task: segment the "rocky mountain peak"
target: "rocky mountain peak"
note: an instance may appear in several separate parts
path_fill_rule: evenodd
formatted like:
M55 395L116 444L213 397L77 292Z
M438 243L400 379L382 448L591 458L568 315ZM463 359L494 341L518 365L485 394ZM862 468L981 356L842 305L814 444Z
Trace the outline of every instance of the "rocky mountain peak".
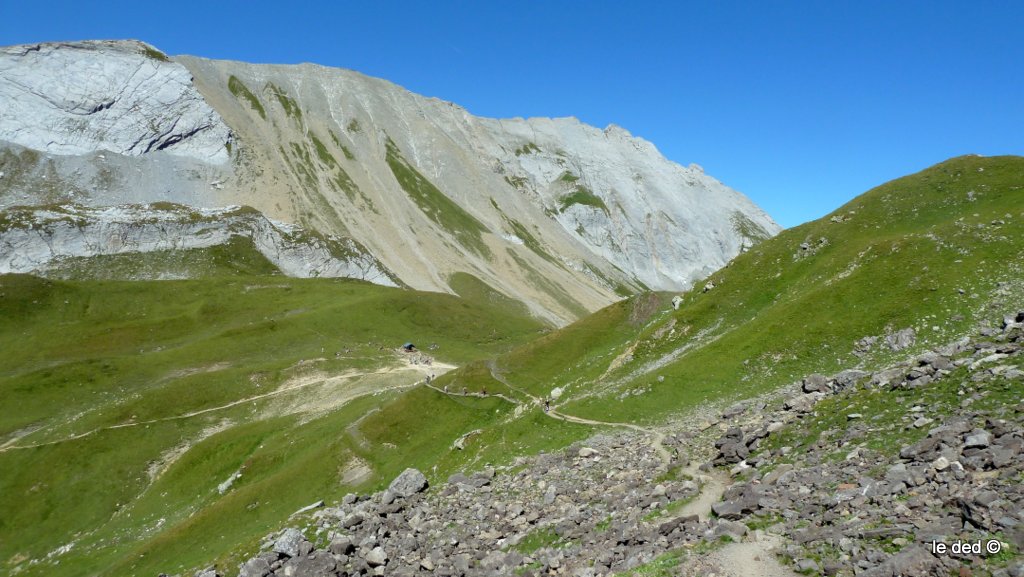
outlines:
M274 220L293 223L322 234L350 238L396 275L393 280L415 289L456 293L452 279L466 273L502 294L527 305L534 314L559 326L639 290L682 290L717 269L758 240L775 235L781 228L749 199L710 177L667 160L651 143L614 124L601 129L572 118L483 119L450 102L417 95L397 85L348 70L315 65L259 65L182 56L171 59L146 43L98 41L17 46L0 50L0 170L12 175L0 182L0 206L64 204L95 206L173 202L201 209L238 205L251 206Z

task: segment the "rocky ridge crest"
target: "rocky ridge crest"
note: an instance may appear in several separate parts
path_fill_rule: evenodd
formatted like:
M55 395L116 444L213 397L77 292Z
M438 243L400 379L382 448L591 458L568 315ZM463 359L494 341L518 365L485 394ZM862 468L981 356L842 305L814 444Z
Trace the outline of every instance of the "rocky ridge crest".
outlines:
M601 130L571 118L492 119L476 117L455 104L414 94L396 85L350 71L307 64L295 66L258 65L181 56L171 58L140 42L82 42L14 46L0 50L0 208L71 203L97 207L171 201L199 208L249 205L275 220L355 240L406 285L416 289L451 292L455 273L467 273L507 296L525 303L535 315L561 326L637 290L679 290L719 268L745 248L780 231L778 225L748 199L692 166L686 168L664 158L652 144L614 125Z

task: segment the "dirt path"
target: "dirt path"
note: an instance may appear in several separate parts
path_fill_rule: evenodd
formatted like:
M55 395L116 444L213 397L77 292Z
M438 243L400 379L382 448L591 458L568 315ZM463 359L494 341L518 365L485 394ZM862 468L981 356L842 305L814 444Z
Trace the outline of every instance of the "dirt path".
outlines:
M17 445L10 441L0 448L0 453L12 450L30 449L60 444L84 438L105 431L142 426L171 421L187 419L286 394L311 386L329 384L366 376L391 374L413 369L429 374L441 374L457 367L448 364L435 362L430 365L415 365L407 363L375 371L360 372L352 371L325 378L323 375L309 375L287 381L284 386L269 392L248 397L220 405L173 416L141 421L133 421L92 429L88 431L53 441L23 445ZM342 405L364 396L392 390L410 388L424 381L417 381L412 383L352 392L339 399L335 406Z
M660 461L667 467L672 461L672 455L663 445L665 434L657 430L629 423L609 422L588 419L570 415L557 411L555 406L543 412L551 418L568 422L593 426L602 426L624 428L636 431L651 436L650 446L654 449ZM513 386L498 372L495 364L491 361L489 368L492 378L519 394L526 396L537 406L544 406L544 400L522 389Z
M495 397L516 405L521 405L520 401L500 393L492 393L484 394L471 392L461 393L443 390L432 384L426 384L427 387L445 395L453 397L460 397L467 398L471 397L476 398L482 398Z
M692 463L682 471L700 485L700 492L696 498L682 507L676 512L676 516L680 517L692 515L697 515L700 521L707 521L711 515L711 506L720 500L730 481L722 474L715 471L705 473L700 471L696 463Z
M731 543L712 553L684 562L684 573L701 575L714 573L722 577L799 577L796 573L779 562L773 551L785 542L777 535L757 531L738 543ZM693 478L700 486L700 492L694 500L676 511L674 516L697 515L700 521L707 521L711 516L711 506L720 500L730 481L726 475L718 471L701 472L696 463L692 463L682 471ZM551 418L579 424L623 428L647 435L651 438L650 445L656 452L664 465L668 466L672 461L672 456L663 443L666 435L659 430L630 423L598 421L567 414L552 407L544 412ZM492 377L513 391L528 398L536 405L543 406L543 400L528 392L510 385L498 372L492 363L490 367Z
M549 417L579 424L588 424L596 426L615 426L635 430L650 437L650 446L657 455L658 460L667 465L672 462L672 454L665 447L665 433L659 430L627 422L617 422L601 421L574 416L565 414L554 409L550 409L547 413Z
M771 534L757 532L752 539L736 543L731 543L701 559L698 574L708 574L713 573L722 577L800 577L794 571L780 562L773 552L785 543L781 537Z
M758 531L749 534L743 541L729 544L704 556L684 562L683 575L705 575L714 574L720 577L799 577L799 575L779 561L773 552L785 543L783 538L775 534ZM701 521L707 521L711 515L711 506L720 500L730 481L724 474L718 471L701 472L695 462L682 471L700 484L700 493L695 499L677 511L674 516L697 515Z

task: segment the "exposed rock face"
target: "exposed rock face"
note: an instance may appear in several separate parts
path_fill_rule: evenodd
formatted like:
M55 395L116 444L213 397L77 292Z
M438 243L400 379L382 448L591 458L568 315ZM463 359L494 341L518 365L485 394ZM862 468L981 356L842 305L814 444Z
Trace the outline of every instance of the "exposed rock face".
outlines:
M189 71L179 64L172 62L151 46L137 42L92 42L14 46L0 50L0 139L54 154L71 155L103 150L134 156L160 150L213 162L223 162L229 159L225 145L230 137L229 129L195 89Z
M260 253L285 274L298 277L340 277L361 279L387 286L397 286L385 268L350 239L311 235L294 226L269 220L254 210L236 207L221 209L190 209L178 205L149 206L127 205L100 209L68 206L46 209L18 209L0 212L0 273L53 273L69 258L176 250L202 249L224 244L237 237L249 239ZM174 275L172 271L160 271L164 274Z
M706 175L698 165L683 167L664 158L651 142L635 137L621 127L611 125L602 130L584 124L573 118L553 119L533 118L529 119L474 119L491 140L489 153L498 159L505 177L519 184L521 190L534 192L542 210L551 214L566 233L651 288L667 291L687 286L717 269L751 243L776 234L778 226L744 196ZM520 144L520 153L508 150L510 144Z
M402 498L406 498L427 488L428 482L424 474L416 469L409 468L404 471L397 477L392 482L389 486L388 490L397 497Z
M570 118L492 119L475 117L455 104L421 97L398 86L349 71L306 65L296 67L243 65L184 57L179 60L193 71L201 90L215 103L242 141L263 140L290 142L283 151L269 151L268 160L287 166L300 166L304 155L316 156L308 141L315 135L354 183L350 188L366 193L389 219L372 224L375 230L403 222L394 235L375 235L366 228L367 220L355 221L345 194L329 193L330 185L320 187L354 237L367 244L375 254L402 254L412 228L427 262L384 262L416 288L440 288L422 277L444 278L453 263L444 244L460 247L462 233L431 221L430 206L412 204L394 169L406 163L483 226L482 240L492 256L482 255L463 245L459 258L486 281L528 301L548 300L536 291L538 272L589 309L594 289L610 296L617 286L668 290L682 288L720 267L752 242L775 234L780 228L749 200L693 167L685 168L664 158L653 145L614 125L602 130ZM258 101L268 118L286 116L287 122L267 122L253 106ZM302 113L287 115L292 106L279 109L282 99L294 101ZM231 93L232 77L236 88L245 86L252 98Z
M560 325L643 288L677 291L719 268L746 247L780 228L746 197L726 187L694 165L683 167L664 158L652 144L612 125L601 131L572 118L492 119L475 117L454 104L413 94L396 85L349 71L311 65L273 66L177 57L169 61L147 44L132 42L88 42L9 47L0 52L0 173L0 207L68 202L94 206L171 201L209 208L231 205L250 205L272 218L356 240L411 288L453 292L452 274L468 272L494 289L527 304L536 315Z

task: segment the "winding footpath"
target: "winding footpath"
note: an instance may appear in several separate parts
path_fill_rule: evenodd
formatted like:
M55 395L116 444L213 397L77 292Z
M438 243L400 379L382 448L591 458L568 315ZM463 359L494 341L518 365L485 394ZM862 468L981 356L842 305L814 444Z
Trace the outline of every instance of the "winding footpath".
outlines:
M546 415L552 418L568 422L593 426L598 426L624 428L642 433L651 437L651 445L666 468L672 461L672 455L664 446L665 434L660 431L630 423L599 421L566 414L557 410L557 405L545 411ZM498 371L493 361L489 366L490 374L494 379L515 392L529 397L535 405L542 406L545 402L538 397L522 389L512 386Z
M20 445L16 444L21 437L17 437L0 446L0 453L15 450L30 449L55 445L82 439L102 432L172 421L187 419L286 394L311 386L342 382L366 376L392 374L413 369L421 372L438 371L442 374L457 367L442 363L434 363L429 366L406 364L376 371L358 372L349 372L327 377L319 375L295 379L289 384L270 392L248 397L217 406L193 411L183 414L142 421L133 421L95 428L84 432L53 441ZM387 391L407 389L418 385L424 381L419 380L412 383L401 384L355 392L342 398L337 407L362 397ZM39 428L31 433L38 432L44 428Z
M313 375L292 379L279 389L216 406L167 417L142 421L133 421L97 428L58 440L18 446L16 437L0 447L0 452L49 446L81 439L101 432L190 418L297 391L314 385L339 384L362 376L391 374L413 370L425 374L414 382L354 391L339 399L341 406L361 397L386 391L407 389L421 385L453 398L497 398L517 406L524 406L524 401L514 396L526 397L525 403L538 407L544 407L544 399L511 385L491 366L491 376L515 394L446 391L431 382L434 375L447 372L457 367L443 363L417 364L405 360L404 364L377 371L345 373L328 377ZM744 541L732 543L699 557L685 559L681 567L683 574L717 575L721 577L795 577L796 573L778 561L772 550L784 543L778 535L756 531ZM719 471L700 471L694 462L681 471L699 484L699 492L694 499L673 513L672 518L696 515L702 522L711 518L711 506L720 500L731 479ZM673 465L675 455L665 446L666 432L632 423L604 421L580 417L562 412L557 405L548 407L544 412L549 418L582 425L623 429L641 434L660 460L662 471ZM658 522L664 522L668 518L662 517Z
M773 552L785 542L779 535L757 531L752 539L730 544L692 563L700 574L719 575L723 577L799 577L796 573L781 563ZM706 521L712 516L711 506L720 500L730 482L728 477L717 471L701 472L695 462L683 469L683 473L692 477L700 486L700 492L695 499L678 510L672 517L695 515L702 521ZM666 468L673 462L673 455L663 446L667 435L659 430L630 423L599 421L575 416L558 411L556 407L552 407L544 413L552 418L574 423L594 426L623 428L641 433L651 438L650 445ZM500 374L493 363L489 367L493 378L515 392L527 396L537 405L544 404L541 399L508 383Z

